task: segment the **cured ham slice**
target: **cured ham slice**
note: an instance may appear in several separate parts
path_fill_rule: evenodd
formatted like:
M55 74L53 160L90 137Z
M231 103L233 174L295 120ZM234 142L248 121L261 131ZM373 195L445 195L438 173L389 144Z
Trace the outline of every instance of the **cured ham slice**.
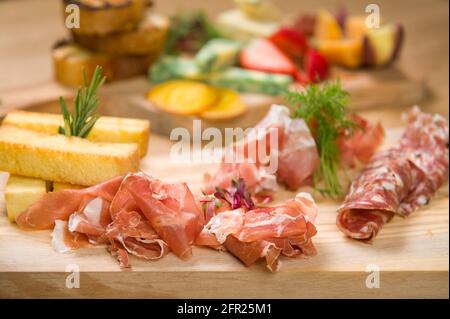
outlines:
M317 207L311 196L306 193L298 193L295 198L283 204L272 207L254 209L247 211L243 208L221 212L211 218L197 238L195 244L217 248L222 248L229 251L247 266L252 264L261 258L265 258L268 268L272 271L278 271L280 264L278 258L280 254L291 257L300 256L313 256L316 252L311 240L316 233L314 223L317 212Z
M163 257L170 251L169 247L164 240L161 239L143 215L135 211L129 211L121 210L116 216L113 222L107 228L106 236L109 240L114 251L116 251L120 248L124 248L125 252L121 252L121 255L117 256L120 262L123 267L128 267L129 264L125 261L123 256L127 253L134 255L142 259L149 260L155 260Z
M124 181L123 186L131 195L137 206L157 233L177 256L184 259L190 257L193 243L196 237L201 230L204 224L203 216L196 203L193 195L185 183L170 184L164 183L156 179L144 178L138 175L129 175Z
M362 117L357 115L353 115L349 118L359 125L359 129L355 130L351 136L348 132L343 132L341 136L339 137L337 142L340 152L340 158L342 166L351 167L356 167L356 161L367 164L375 153L382 143L385 135L384 130L380 122L375 124L368 121Z
M24 229L37 230L52 229L56 220L63 220L67 221L74 212L83 210L85 205L93 199L100 197L109 202L111 202L117 191L123 179L122 176L88 188L78 190L68 189L57 192L52 192L45 195L28 209L17 217L16 221L19 227Z
M209 195L214 192L216 187L227 189L231 184L231 180L243 179L254 195L263 194L272 194L276 189L276 181L283 183L291 189L296 189L305 183L319 165L319 157L315 142L305 122L301 119L290 119L288 107L278 105L273 105L266 116L253 128L247 133L243 140L236 143L228 150L233 156L225 157L217 173L212 176L206 174L204 192ZM237 158L239 161L232 162L228 161L229 158L233 159Z
M204 217L197 205L193 195L185 183L168 184L140 173L117 178L89 188L78 190L64 190L46 195L26 211L19 215L17 220L19 227L30 230L37 229L53 229L52 238L52 245L58 251L63 252L81 247L89 243L96 245L106 244L110 252L118 258L121 267L129 267L129 254L148 260L153 260L161 258L171 250L181 258L188 258L191 254L191 248L198 233L202 230L204 223Z
M75 233L69 231L67 225L67 221L55 220L55 226L51 235L52 239L52 246L54 250L60 253L63 253L71 250L80 248L86 246L88 243L85 237L81 234Z
M307 125L304 120L298 118L294 119L289 116L289 110L286 106L273 105L264 119L255 126L258 128L281 127L282 136L278 160L278 168L276 172L277 180L285 185L289 188L294 190L305 184L305 183L312 175L319 165L319 156L315 141Z
M281 251L276 245L268 241L262 240L251 242L243 242L233 236L229 236L225 242L224 245L228 251L238 258L248 267L263 257L266 260L267 267L270 271L275 272L279 270L281 264L280 263L279 258Z
M241 163L228 163L222 162L217 173L213 176L205 173L204 182L205 187L202 191L206 194L213 194L216 190L216 188L229 189L232 185L233 180L236 181L240 179L244 179L245 183L258 202L263 202L266 197L272 198L274 192L277 188L277 184L275 175L266 172L264 167L259 167L254 163L243 162Z
M101 243L108 225L112 220L109 211L109 202L100 197L97 197L87 203L82 210L78 210L69 217L68 226L68 231L81 233L89 236L92 243Z
M403 134L395 147L381 152L374 156L370 163L353 182L343 204L338 210L337 225L350 238L367 240L373 238L388 221L396 214L406 217L420 207L429 203L432 197L448 177L449 158L448 147L448 124L444 117L421 112L417 106L404 115L407 125Z
M113 220L107 227L105 235L109 242L109 250L118 260L122 267L129 267L129 261L128 254L132 254L139 258L147 260L155 260L161 258L167 254L170 250L167 244L160 238L144 215L140 211L130 192L128 191L127 186L131 179L138 178L148 178L142 174L135 174L133 175L127 175L123 181L110 206L110 214Z

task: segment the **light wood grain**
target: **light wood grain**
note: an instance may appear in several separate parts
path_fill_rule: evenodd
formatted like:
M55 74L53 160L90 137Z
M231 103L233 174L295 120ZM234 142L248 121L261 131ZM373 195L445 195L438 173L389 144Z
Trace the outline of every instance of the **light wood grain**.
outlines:
M336 208L341 203L322 199L316 196L319 206L319 215L317 221L318 235L313 239L319 255L308 259L295 259L283 258L283 265L280 273L270 274L262 262L246 268L230 254L217 252L206 248L195 247L193 257L187 261L181 261L172 254L152 263L131 257L132 270L121 270L116 261L103 247L86 248L64 254L54 253L50 243L50 231L24 232L8 222L0 199L0 297L198 297L393 297L448 297L448 249L449 224L448 206L448 185L441 189L430 205L407 218L394 217L393 221L386 225L372 244L350 240L337 230L335 223ZM216 164L186 163L182 164L171 162L166 155L171 146L166 139L155 135L149 145L150 149L165 149L164 153L150 155L143 159L141 167L146 173L167 181L186 181L195 193L200 190L203 174L216 168ZM81 289L65 289L66 266L75 263L81 271ZM369 289L365 287L366 267L370 264L379 265L381 272L381 289ZM277 194L277 201L282 201L296 194L282 189ZM393 143L401 130L389 130L389 141ZM0 181L5 182L7 174L3 174Z
M83 249L63 255L54 253L50 245L49 232L23 232L7 222L3 203L0 199L0 297L148 297L324 297L328 298L355 297L429 297L448 298L448 244L448 203L448 183L430 204L406 219L396 217L382 231L372 245L346 239L335 227L335 209L339 203L319 200L320 210L317 225L319 232L315 240L319 255L306 260L284 260L281 272L274 274L268 273L261 262L247 269L231 255L200 248L195 248L193 258L184 263L171 254L158 262L146 262L132 258L133 270L120 271L116 261L102 248ZM16 105L35 104L34 94L28 94L31 89L51 82L52 72L49 50L55 41L67 34L62 24L60 0L0 1L0 91L12 93ZM406 27L406 42L401 58L396 65L407 78L426 82L433 98L420 104L425 110L448 115L448 1L402 0L398 1L378 0L385 21L401 21ZM146 172L169 181L187 180L194 190L198 190L203 172L215 165L193 166L170 163L166 158L171 145L167 139L154 134L150 141L150 155L141 165ZM171 13L183 9L202 8L212 15L232 6L231 0L200 1L167 0L157 2L157 9L163 13ZM313 11L322 7L337 8L341 0L295 1L297 0L276 1L284 12ZM386 104L381 112L378 108L360 113L372 120L381 120L386 127L400 126L400 114L404 108ZM379 265L381 270L381 289L367 289L364 284L367 274L364 269L371 263ZM71 263L77 263L81 271L81 289L67 289L65 267ZM367 1L357 0L346 3L352 13L363 14ZM55 110L57 105L47 101L37 108L41 110ZM370 102L385 93L381 91L375 96L361 96ZM282 191L278 197L280 201L294 194ZM0 190L7 179L4 173L0 178ZM4 102L0 107L0 111L5 111L6 107Z

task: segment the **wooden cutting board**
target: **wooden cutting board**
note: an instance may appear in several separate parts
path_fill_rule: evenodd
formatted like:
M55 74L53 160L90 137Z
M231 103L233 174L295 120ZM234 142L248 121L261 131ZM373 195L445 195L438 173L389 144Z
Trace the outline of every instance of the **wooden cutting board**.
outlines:
M341 78L344 87L350 94L349 109L358 111L366 109L381 108L398 108L407 107L420 102L427 96L427 90L424 81L411 80L395 67L377 70L353 71L334 69L333 76ZM152 131L158 133L169 136L173 128L182 127L192 131L193 120L199 118L194 116L185 116L175 115L160 111L148 102L145 98L145 93L152 87L145 77L138 77L130 80L113 83L105 86L99 93L102 97L101 114L108 115L147 118L152 121ZM53 81L50 81L28 88L0 93L1 106L0 111L0 118L10 110L20 108L36 109L59 113L58 96L73 97L74 90L64 87ZM222 129L229 127L240 127L245 128L253 126L265 115L273 103L286 104L282 97L275 97L258 94L245 93L240 95L248 107L248 112L242 116L231 120L221 121L202 120L202 128L215 127Z
M429 205L406 218L394 217L392 221L384 227L372 244L363 243L346 238L335 226L336 209L340 203L315 197L320 208L317 223L318 235L313 239L319 255L308 259L293 259L283 258L281 271L272 275L261 262L247 268L228 253L195 247L192 258L187 261L181 261L172 254L154 262L141 261L131 256L132 269L121 270L117 262L103 247L87 248L63 254L54 253L50 241L50 231L28 232L23 231L7 221L2 195L6 174L2 173L0 177L0 298L11 297L55 297L76 298L80 297L143 298L218 298L223 297L246 298L328 298L361 297L388 298L448 298L449 230L449 185L443 187ZM216 164L172 163L167 156L171 145L167 139L155 134L150 141L150 154L142 160L142 171L167 181L186 181L194 192L199 191L204 171L215 171ZM80 288L66 289L67 269L75 265L80 271ZM380 288L366 288L366 279L371 274L365 271L375 266L380 269ZM401 130L388 130L387 144L394 143ZM277 201L283 201L295 194L282 189L277 195Z

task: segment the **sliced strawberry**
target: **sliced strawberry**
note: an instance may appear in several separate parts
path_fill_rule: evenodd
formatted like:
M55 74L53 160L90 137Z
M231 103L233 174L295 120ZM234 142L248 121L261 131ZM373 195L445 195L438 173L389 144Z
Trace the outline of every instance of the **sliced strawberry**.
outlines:
M299 69L295 72L294 77L295 81L303 85L305 85L309 83L309 79L306 73L303 71Z
M242 67L249 69L273 73L294 74L296 71L296 67L292 61L269 40L262 38L258 38L251 41L247 47L241 51L240 58L240 63Z
M326 79L329 73L329 66L328 62L324 56L314 49L310 49L306 54L304 62L304 69L309 80L311 82L315 83L322 80Z
M283 27L281 28L269 37L269 40L275 44L278 48L288 55L295 58L302 58L308 47L308 43L306 37L300 32L294 29L290 28Z

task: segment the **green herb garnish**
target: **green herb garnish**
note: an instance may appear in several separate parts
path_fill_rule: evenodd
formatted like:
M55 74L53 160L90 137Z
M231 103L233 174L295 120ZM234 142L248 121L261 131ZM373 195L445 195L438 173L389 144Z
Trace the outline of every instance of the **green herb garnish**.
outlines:
M320 158L320 165L314 176L315 181L323 179L326 188L315 188L323 195L335 198L343 194L337 173L340 162L340 155L337 140L342 133L347 131L351 133L359 127L356 122L349 120L346 116L345 108L348 101L348 93L342 89L340 81L321 85L317 84L308 85L304 92L291 92L287 93L287 100L297 106L294 117L301 118L307 123L316 141Z
M70 113L67 107L65 100L61 95L60 100L60 108L63 115L64 123L64 127L58 127L58 133L67 136L76 136L84 138L89 134L100 115L94 113L98 105L99 99L96 93L97 89L105 82L106 77L101 77L102 68L98 65L95 70L89 86L87 81L85 72L83 68L84 88L78 88L74 102L73 114Z
M171 24L164 46L164 54L176 55L182 53L196 53L205 43L214 38L221 38L225 36L211 23L203 11L198 10L193 12L177 14L171 18Z

